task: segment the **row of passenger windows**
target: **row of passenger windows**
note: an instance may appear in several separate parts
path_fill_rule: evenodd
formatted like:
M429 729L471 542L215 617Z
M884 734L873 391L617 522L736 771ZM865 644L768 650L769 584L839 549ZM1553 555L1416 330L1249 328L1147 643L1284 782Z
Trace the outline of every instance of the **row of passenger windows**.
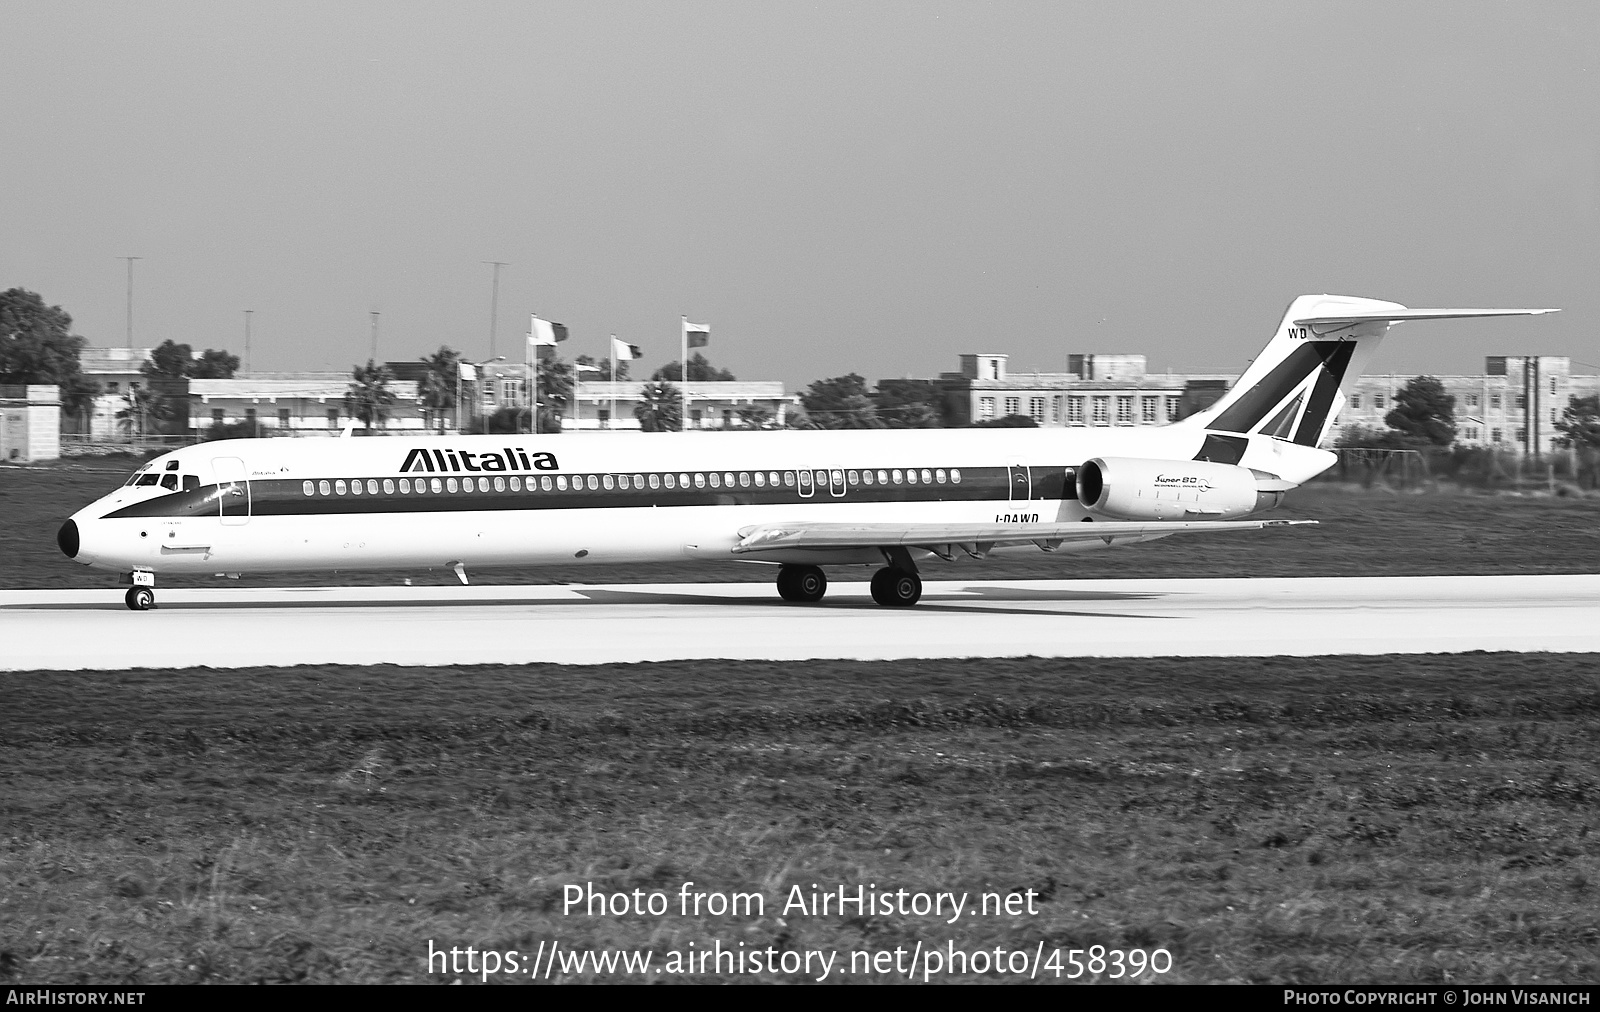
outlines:
M324 495L430 494L466 492L543 491L684 488L784 487L805 490L823 486L854 486L961 483L960 469L928 469L840 470L658 474L546 476L420 478L304 481L302 487L305 496Z

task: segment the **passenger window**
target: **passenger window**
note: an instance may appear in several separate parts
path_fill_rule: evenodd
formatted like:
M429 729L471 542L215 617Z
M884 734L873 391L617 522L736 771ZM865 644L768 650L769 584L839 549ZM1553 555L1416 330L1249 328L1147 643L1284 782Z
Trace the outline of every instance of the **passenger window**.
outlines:
M367 482L367 490L368 494L378 494L378 484L376 479L369 479Z
M917 484L917 471L914 469L908 469L906 472L906 482L909 484Z
M511 491L521 491L521 480L519 476L513 476L508 479Z
M675 476L669 473L665 475L663 479L666 488L671 489L675 487Z
M174 491L178 489L178 475L174 473L168 473L162 476L161 483L162 487Z
M313 496L315 493L315 484L311 481L308 480L304 481L302 487L304 496Z
M497 477L493 480L494 490L497 492L501 492L505 490L505 479L501 477Z
M648 479L650 488L655 489L659 487L659 477L655 474L651 474Z
M754 482L756 487L764 487L765 483L765 476L763 472L754 472Z
M678 479L680 486L687 488L690 483L690 479L688 473L679 473Z
M399 480L398 484L399 490L401 494L409 494L411 490L410 480L404 478Z
M567 489L567 479L565 475L556 477L556 489L564 491Z
M789 471L783 472L783 484L787 487L793 487L795 484L795 472Z
M350 491L352 495L361 495L363 492L363 488L361 480L353 480L350 484Z
M902 481L902 472L897 469L891 471L892 482L899 485Z
M432 493L437 494L441 493L442 487L441 479L434 478L429 480L430 489ZM421 487L420 481L418 487L420 492Z
M932 482L932 473L927 469L921 469L921 479L922 483L927 484Z
M946 473L944 469L935 469L935 479L937 483L944 483L946 480Z
M728 487L734 487L735 480L734 475L730 472L723 473L724 484Z
M599 486L598 478L594 475L589 475L587 478L587 487L591 490L597 490Z
M602 476L602 484L605 490L610 490L614 488L615 480L613 476L609 474Z
M641 474L635 474L633 477L633 488L642 490L644 487L644 476Z
M331 488L330 483L326 480L321 480L318 485L320 495L327 495L331 494Z
M951 469L950 474L950 481L953 483L960 483L961 479L961 472L957 469Z
M335 481L335 494L342 495L346 494L347 488L345 480L340 479Z
M705 487L705 476L699 472L694 475L694 484L696 488L701 488Z
M391 479L383 479L383 492L387 495L391 495L394 493L395 489L394 481Z
M454 477L449 477L446 481L446 490L451 493L456 493L459 487L458 480Z
M837 470L830 471L830 479L832 484L836 485L840 485L844 484L845 479L843 471Z
M863 484L871 486L874 481L874 476L872 471L868 470L863 470L861 474Z
M877 482L881 485L888 484L890 480L888 473L884 470L877 470Z
M551 477L547 476L543 476L540 482L540 486L542 490L547 492L552 490L553 486ZM562 487L564 488L564 479Z
M709 476L709 482L711 487L715 488L720 486L720 478L718 474L713 472Z
M807 471L799 472L799 480L801 488L806 488L810 487L812 483L811 472Z

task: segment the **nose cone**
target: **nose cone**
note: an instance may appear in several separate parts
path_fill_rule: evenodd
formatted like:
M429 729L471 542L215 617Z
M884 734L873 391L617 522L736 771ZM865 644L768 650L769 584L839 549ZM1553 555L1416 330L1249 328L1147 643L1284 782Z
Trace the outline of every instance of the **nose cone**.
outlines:
M80 537L78 527L74 520L68 519L58 531L57 538L58 545L64 554L70 559L76 558L80 549Z

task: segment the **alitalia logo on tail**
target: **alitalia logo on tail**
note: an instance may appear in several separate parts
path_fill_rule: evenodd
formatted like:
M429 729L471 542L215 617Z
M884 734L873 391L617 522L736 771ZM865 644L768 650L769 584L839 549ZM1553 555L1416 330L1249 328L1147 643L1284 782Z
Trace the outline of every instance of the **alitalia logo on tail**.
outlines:
M506 447L498 451L467 451L448 448L431 450L420 448L411 449L400 468L400 472L495 472L539 470L544 471L559 471L557 459L550 452L537 452L530 454L523 449Z

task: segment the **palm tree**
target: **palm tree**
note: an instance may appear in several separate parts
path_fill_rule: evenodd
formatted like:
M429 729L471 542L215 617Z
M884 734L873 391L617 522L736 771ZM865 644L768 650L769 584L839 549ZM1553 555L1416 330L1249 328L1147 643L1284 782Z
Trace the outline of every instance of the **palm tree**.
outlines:
M681 427L681 408L679 390L672 384L660 381L644 383L641 390L641 402L634 407L634 415L639 420L641 429L647 432L676 431Z
M346 409L349 414L362 421L369 434L375 422L382 423L388 416L387 408L395 402L395 394L387 388L394 379L393 374L384 366L370 359L366 365L355 367L345 400Z
M443 345L436 352L421 359L429 368L419 383L419 399L421 406L433 413L437 421L439 432L443 434L445 427L445 413L456 407L456 390L461 353Z
M553 434L561 432L561 423L567 405L571 402L574 390L575 373L572 364L557 358L541 361L538 370L536 398L539 414L539 433L544 434Z

